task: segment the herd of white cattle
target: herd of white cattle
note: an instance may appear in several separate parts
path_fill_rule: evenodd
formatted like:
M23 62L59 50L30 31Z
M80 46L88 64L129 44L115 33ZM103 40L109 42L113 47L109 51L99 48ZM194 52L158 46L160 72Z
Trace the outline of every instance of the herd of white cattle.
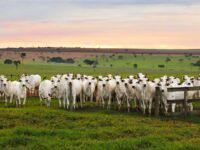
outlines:
M5 98L5 104L7 105L9 97L9 102L12 103L14 99L18 108L19 106L26 105L27 91L34 93L37 88L40 101L50 108L51 99L53 98L58 99L59 107L67 109L71 108L75 109L78 107L83 107L83 104L87 101L92 101L96 100L103 108L106 104L109 110L112 103L116 103L120 110L121 105L125 105L128 111L130 110L131 104L135 103L137 109L142 111L142 113L146 113L151 114L154 103L156 87L160 87L162 94L162 104L164 112L170 111L175 112L176 104L168 105L167 100L184 99L184 92L167 92L167 87L185 87L200 86L200 77L195 78L184 75L182 83L180 79L172 76L164 76L153 80L149 80L144 74L139 73L135 76L131 75L126 78L122 78L120 75L115 76L109 75L104 77L102 76L95 77L91 76L76 74L78 75L69 74L55 75L49 80L42 80L40 75L22 75L18 81L10 81L3 75L0 76L0 96ZM200 97L200 91L190 91L188 94L188 98ZM189 103L188 106L192 112L193 108L192 103Z

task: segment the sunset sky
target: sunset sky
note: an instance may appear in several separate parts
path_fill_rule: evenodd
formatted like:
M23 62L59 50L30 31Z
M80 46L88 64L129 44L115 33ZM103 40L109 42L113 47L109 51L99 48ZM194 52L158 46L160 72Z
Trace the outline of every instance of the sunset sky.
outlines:
M200 0L0 0L0 47L36 47L40 46L69 47L96 47L143 48L200 48Z

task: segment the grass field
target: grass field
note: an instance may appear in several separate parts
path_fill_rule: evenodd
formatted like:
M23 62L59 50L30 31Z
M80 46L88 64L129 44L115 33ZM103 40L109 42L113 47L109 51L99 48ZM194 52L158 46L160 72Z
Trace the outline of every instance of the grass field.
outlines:
M69 73L67 72L86 74L97 76L98 75L119 74L125 77L126 76L131 74L135 74L139 72L147 73L150 78L158 77L166 74L168 75L172 75L180 77L184 74L193 75L197 75L200 71L199 67L195 67L191 64L200 59L200 56L191 56L187 57L183 56L151 55L137 55L135 58L135 55L116 55L104 56L100 56L93 58L88 58L91 60L98 60L98 65L94 68L90 66L83 63L84 59L79 59L73 64L61 64L41 62L24 61L24 63L20 65L17 71L14 65L5 65L1 60L0 67L0 74L11 75L9 74L19 75L23 73L29 73L27 74L35 73L45 76L49 77L55 74L62 73ZM165 65L165 68L159 68L158 65ZM139 66L137 69L133 67L135 63ZM166 62L167 57L172 61ZM123 58L118 58L121 56ZM13 78L19 78L18 77Z
M40 105L38 98L29 98L27 106L23 108L15 108L14 104L6 108L3 102L0 102L0 149L17 149L21 150L26 149L42 150L51 149L89 149L93 150L98 149L116 150L131 149L156 149L171 150L175 149L179 150L200 149L200 119L199 115L191 115L185 118L181 116L160 117L158 118L148 116L144 116L134 110L129 113L125 111L116 111L116 106L112 106L112 110L107 110L93 104L87 104L83 109L79 109L75 111L68 111L58 108L58 101L53 100L51 109ZM174 75L180 77L185 74L194 75L198 75L200 71L198 67L193 67L190 63L195 63L200 57L171 56L157 56L143 55L145 56L123 55L123 59L119 59L119 55L114 56L103 56L89 59L97 59L99 63L96 68L83 64L84 59L76 60L76 64L58 64L39 62L24 61L17 71L14 65L4 65L1 61L0 66L0 74L11 75L9 74L18 75L11 78L16 80L21 73L37 73L43 76L49 77L55 74L71 72L75 73L90 74L95 76L100 75L105 75L109 73L114 74L118 74L125 76L139 72L147 73L150 78L158 77L165 74L170 75ZM166 68L158 68L158 64L164 64ZM138 63L138 69L134 69L132 65ZM167 57L170 57L171 61L167 63L165 61ZM114 66L110 67L111 63Z
M93 104L88 105L82 109L77 110L72 112L64 110L58 108L58 102L54 99L52 108L45 108L44 106L40 106L39 100L31 98L28 102L27 106L24 108L15 108L11 105L7 109L2 102L0 108L0 149L35 149L39 150L48 149L107 149L116 149L160 149L170 149L168 150L177 149L200 149L200 125L199 127L200 120L199 116L189 116L188 118L176 117L163 117L157 118L141 115L138 113L133 111L130 113L115 111L115 108L109 111L96 106Z

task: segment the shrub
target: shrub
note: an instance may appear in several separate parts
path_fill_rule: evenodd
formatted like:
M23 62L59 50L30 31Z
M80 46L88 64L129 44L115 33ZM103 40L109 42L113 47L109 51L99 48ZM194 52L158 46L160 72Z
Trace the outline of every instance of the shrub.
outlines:
M165 61L167 62L171 61L171 60L168 56Z
M68 58L67 60L66 58L66 63L73 63L71 64L75 63L74 59L70 58Z
M51 57L53 58L49 58L48 61L48 62L61 63L75 63L74 59L70 58L66 59L66 60L60 57Z
M98 61L97 60L93 60L85 59L83 62L88 65L97 65L98 63Z
M199 60L195 63L193 63L193 66L196 66L200 67L200 60Z
M136 70L138 68L138 64L135 64L133 65Z
M165 68L165 65L158 65L159 68Z
M118 55L118 59L121 59L122 61L123 57L121 54L119 57Z
M4 64L12 64L14 62L12 60L8 59L7 58L4 62Z

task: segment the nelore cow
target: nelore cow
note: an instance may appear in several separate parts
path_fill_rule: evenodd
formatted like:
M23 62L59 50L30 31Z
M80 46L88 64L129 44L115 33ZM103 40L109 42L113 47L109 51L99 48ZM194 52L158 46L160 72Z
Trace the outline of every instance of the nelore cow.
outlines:
M8 97L11 103L14 98L16 101L16 105L19 106L26 104L27 91L30 89L35 91L35 87L39 86L39 97L42 103L44 101L46 106L50 108L51 100L52 98L57 99L60 108L69 109L69 108L76 109L80 106L83 107L85 101L89 101L92 102L96 99L103 107L107 104L107 109L110 109L111 103L115 103L118 105L118 109L121 109L122 105L126 107L129 112L132 105L130 105L135 103L137 109L141 111L144 115L145 113L151 114L154 107L155 91L156 87L160 87L162 94L162 100L161 105L165 113L169 111L176 112L176 104L172 103L171 107L168 105L167 100L183 99L185 93L181 92L167 92L167 88L172 87L185 87L200 86L200 78L190 77L186 75L183 78L182 83L179 78L172 76L167 76L167 75L151 80L149 80L145 74L140 73L139 72L137 76L131 75L124 78L118 75L98 76L98 78L91 76L83 75L79 74L75 75L71 73L66 74L58 74L50 78L50 80L45 80L41 81L40 75L22 75L19 81L12 81L8 80L5 76L1 75L0 78L0 92L1 96L5 96L5 102L7 106ZM188 91L188 98L199 97L199 91ZM192 112L193 106L191 102L188 106Z

